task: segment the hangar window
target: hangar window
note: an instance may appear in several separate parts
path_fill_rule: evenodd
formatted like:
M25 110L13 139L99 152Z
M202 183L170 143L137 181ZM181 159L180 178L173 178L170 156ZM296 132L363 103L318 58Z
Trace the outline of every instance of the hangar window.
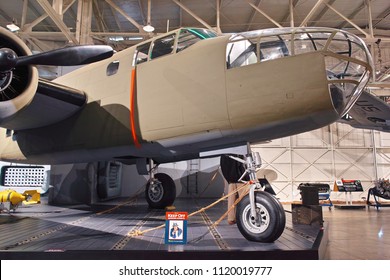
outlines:
M159 39L156 39L153 43L153 45L151 55L151 59L154 59L162 56L167 55L172 53L174 48L176 34L172 34Z
M141 64L142 63L147 61L148 59L148 55L151 43L150 42L145 44L138 46L135 53L134 61L133 65Z

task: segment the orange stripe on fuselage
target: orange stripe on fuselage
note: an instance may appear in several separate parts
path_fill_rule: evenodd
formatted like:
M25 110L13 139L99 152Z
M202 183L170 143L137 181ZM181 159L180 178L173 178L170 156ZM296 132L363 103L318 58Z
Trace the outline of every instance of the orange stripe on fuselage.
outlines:
M135 101L136 87L136 72L135 68L134 68L131 73L130 95L130 120L132 136L134 143L137 148L140 148L141 146L138 140L135 127L134 109L135 105L134 106Z

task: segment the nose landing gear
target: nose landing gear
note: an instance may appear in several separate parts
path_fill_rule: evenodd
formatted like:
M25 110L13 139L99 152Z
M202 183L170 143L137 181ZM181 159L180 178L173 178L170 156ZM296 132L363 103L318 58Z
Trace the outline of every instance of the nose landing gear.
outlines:
M242 235L249 240L259 242L272 242L278 239L284 230L286 221L284 209L280 202L271 194L265 191L259 182L256 173L256 169L261 167L261 160L259 154L250 152L246 157L245 161L238 158L230 157L244 164L246 169L241 178L244 178L248 173L250 180L250 187L249 194L240 201L237 207L236 215L237 225Z
M247 196L238 204L236 218L238 227L242 235L249 240L259 242L272 242L278 239L284 230L285 224L285 215L283 207L277 199L270 194L264 191L258 191L255 195L255 210L256 214L253 218L252 213L252 208L249 197Z
M156 169L154 165L153 160L150 160L150 178L146 186L145 194L146 200L151 208L162 209L168 206L172 205L176 197L176 189L174 181L171 177L164 173L159 173L155 174Z

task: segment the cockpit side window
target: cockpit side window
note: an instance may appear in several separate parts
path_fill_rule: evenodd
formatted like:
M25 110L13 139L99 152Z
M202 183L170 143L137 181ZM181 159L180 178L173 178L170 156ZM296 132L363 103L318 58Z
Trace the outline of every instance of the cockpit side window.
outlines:
M139 46L138 45L136 52L134 60L135 60L135 65L140 64L147 61L148 59L148 55L151 43L150 42Z
M201 38L200 38L193 33L186 29L182 29L180 32L179 38L178 41L177 52L179 52L187 48L192 45L201 40Z
M257 62L256 47L256 43L252 43L251 41L247 40L240 40L242 41L237 41L233 43L229 43L227 47L227 64L228 68L232 68L244 66L256 63Z
M261 38L260 49L260 60L262 61L273 60L279 58L286 57L284 56L289 56L289 51L285 41L281 36L269 36L267 37Z
M174 49L175 41L176 34L172 34L159 39L156 39L153 43L153 45L151 55L151 59L154 59L162 56L167 55L172 53Z
M213 38L217 36L218 35L214 32L210 30L197 28L185 28L187 29L182 29L180 32L178 41L177 52L179 52L185 49L199 41L206 39Z

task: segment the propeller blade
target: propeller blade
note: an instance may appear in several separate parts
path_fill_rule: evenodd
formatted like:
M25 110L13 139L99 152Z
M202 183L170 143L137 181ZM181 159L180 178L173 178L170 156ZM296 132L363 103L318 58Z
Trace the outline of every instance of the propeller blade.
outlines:
M102 45L84 45L82 46L76 46L68 47L50 51L28 56L22 56L17 59L16 66L29 65L41 65L64 66L70 66L87 64L99 61L108 58L112 56L114 52L110 46Z

